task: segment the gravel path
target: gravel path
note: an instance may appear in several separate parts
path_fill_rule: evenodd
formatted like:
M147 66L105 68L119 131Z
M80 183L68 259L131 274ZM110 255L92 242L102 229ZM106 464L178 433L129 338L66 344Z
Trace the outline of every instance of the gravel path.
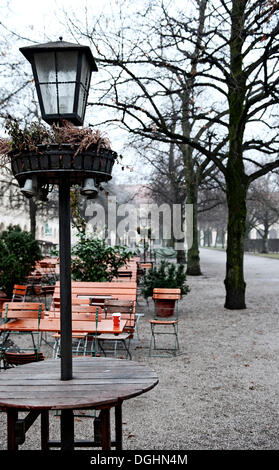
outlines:
M279 260L246 255L245 268L247 287L247 310L232 311L224 309L224 293L225 253L217 250L201 249L203 275L199 277L188 277L191 292L180 302L181 319L179 325L180 353L176 358L148 357L150 329L147 318L151 318L151 303L149 313L144 300L140 299L138 310L145 312L145 317L141 319L139 329L141 341L134 341L132 350L133 360L146 363L156 371L159 377L159 384L150 392L125 402L123 406L123 449L191 450L198 449L278 449L279 422L278 415L279 392L278 365L279 341L278 308ZM39 449L39 423L35 423L29 432L22 449ZM88 425L89 419L77 417L76 422L76 438L88 438L91 434L92 424ZM0 449L6 449L6 413L0 413ZM51 420L51 438L56 438L59 431L59 417L52 415ZM50 354L46 346L45 353Z

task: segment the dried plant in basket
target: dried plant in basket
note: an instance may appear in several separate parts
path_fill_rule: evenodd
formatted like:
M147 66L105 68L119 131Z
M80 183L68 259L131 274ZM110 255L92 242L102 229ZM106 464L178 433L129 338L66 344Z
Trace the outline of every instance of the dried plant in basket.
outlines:
M97 154L103 148L111 149L110 140L102 135L99 130L95 130L91 127L83 128L79 128L67 121L62 121L62 126L54 125L49 129L41 123L33 123L21 129L17 120L8 119L5 125L9 138L0 138L0 148L1 166L7 164L10 159L24 151L40 153L38 149L38 145L43 144L43 145L56 144L60 145L65 144L69 144L73 146L78 146L74 156L93 145L97 145Z
M78 153L88 149L93 144L97 146L97 153L99 153L100 149L103 148L111 149L111 145L109 139L101 134L99 130L94 130L90 127L84 128L78 128L71 123L67 121L62 121L63 126L54 125L52 126L55 142L59 144L68 143L73 145L79 145L75 155Z

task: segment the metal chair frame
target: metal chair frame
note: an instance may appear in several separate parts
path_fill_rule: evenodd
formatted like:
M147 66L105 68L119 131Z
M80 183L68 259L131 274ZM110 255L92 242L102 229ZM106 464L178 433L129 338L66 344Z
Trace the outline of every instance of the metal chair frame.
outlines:
M114 356L117 356L118 345L120 342L123 346L126 353L126 358L133 359L130 350L130 342L134 332L134 326L131 326L133 322L132 318L134 307L134 301L114 300L105 300L104 304L105 318L108 318L114 312L119 311L122 313L128 313L130 318L130 326L125 327L123 332L117 335L109 334L102 334L97 337L98 345L100 349L105 356L108 351L103 346L103 342L114 342L114 346L113 350L114 352Z
M12 297L12 302L20 302L20 301L24 302L26 298L27 290L27 286L23 285L14 285Z
M99 318L99 309L100 308L96 307L95 327L96 333L72 333L73 346L72 350L73 356L80 355L84 356L89 354L89 355L95 357L98 353L98 344L97 337L98 339L97 329ZM61 334L57 333L51 336L55 339L55 343L53 349L53 358L57 358L60 357L60 352ZM89 349L87 345L91 343L91 347Z
M175 297L173 291L175 290L177 296L175 300L174 314L170 317L158 317L155 312L154 318L149 321L151 328L151 333L149 349L149 357L165 357L176 356L180 349L178 336L179 312L178 300L181 298L180 289L162 289L163 293L160 293L160 289L154 289L153 293L153 297L154 301L156 307L157 300L162 299L168 300ZM174 336L172 347L157 347L156 336L160 336L163 335L170 335ZM165 331L168 327L171 331ZM164 352L161 354L158 352Z
M24 351L33 351L34 355L34 360L41 360L40 347L41 340L40 327L40 321L44 316L44 304L38 303L13 302L9 303L7 302L4 307L4 316L3 320L4 324L9 322L9 318L13 318L9 313L9 304L12 304L14 308L18 305L23 311L25 305L28 305L29 311L33 313L38 315L38 331L26 331L28 332L20 331L2 331L1 337L0 354L0 364L3 360L3 368L5 369L9 367L8 358L5 354L7 352L15 352L19 354L22 353L24 357ZM32 342L33 347L28 348L26 347L16 349L9 346L5 346L6 342L11 335L25 335L28 334L31 336ZM34 335L38 336L37 343L35 340ZM32 310L32 304L35 307ZM17 318L16 313L15 314L14 318Z

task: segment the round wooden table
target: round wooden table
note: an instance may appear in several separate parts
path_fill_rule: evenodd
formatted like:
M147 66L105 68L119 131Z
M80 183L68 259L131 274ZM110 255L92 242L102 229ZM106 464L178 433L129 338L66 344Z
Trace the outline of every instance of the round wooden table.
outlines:
M122 405L123 401L139 395L153 388L158 382L158 378L153 370L144 364L120 359L82 357L73 359L73 379L64 381L60 380L60 359L49 360L23 365L0 373L0 408L7 412L8 422L8 450L17 450L19 445L24 444L25 434L37 418L41 414L41 446L44 451L54 447L59 447L63 450L72 450L76 447L99 447L107 451L113 446L118 450L122 450ZM101 410L96 422L94 440L74 441L74 410L81 410L90 409ZM61 410L61 441L49 441L49 410ZM111 442L110 413L111 408L115 408L115 441ZM21 411L30 411L24 419L19 419L17 414Z

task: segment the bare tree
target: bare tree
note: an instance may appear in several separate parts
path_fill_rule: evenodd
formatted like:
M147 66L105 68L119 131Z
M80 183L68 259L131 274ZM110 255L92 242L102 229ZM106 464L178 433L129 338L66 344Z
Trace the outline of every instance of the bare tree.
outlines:
M279 195L274 183L270 177L270 175L263 177L253 183L250 187L248 194L247 206L248 210L248 217L250 229L255 228L257 232L262 239L263 242L262 253L268 253L268 238L269 232L272 226L279 221L279 208L278 204L279 200Z
M153 140L177 143L184 153L187 175L191 174L192 165L190 156L194 148L203 158L199 165L214 164L223 173L226 183L228 214L228 238L225 286L226 290L225 307L231 309L245 309L245 285L243 269L244 241L246 229L246 199L248 187L254 180L279 166L278 151L278 124L276 118L278 111L278 39L279 29L276 13L279 8L279 2L254 0L220 0L204 2L196 0L192 5L192 11L175 11L175 18L163 3L156 2L144 12L145 21L135 27L122 25L114 35L103 28L101 22L82 32L91 42L98 55L98 61L106 75L100 86L101 93L91 104L104 106L113 113L102 121L117 123L130 132ZM203 34L197 35L197 13L205 2L207 6ZM173 103L177 114L181 109L181 126L173 132L171 128ZM188 132L189 116L196 132ZM154 18L160 13L160 20L154 25ZM184 99L184 107L180 105L180 98ZM252 170L248 171L247 162Z

